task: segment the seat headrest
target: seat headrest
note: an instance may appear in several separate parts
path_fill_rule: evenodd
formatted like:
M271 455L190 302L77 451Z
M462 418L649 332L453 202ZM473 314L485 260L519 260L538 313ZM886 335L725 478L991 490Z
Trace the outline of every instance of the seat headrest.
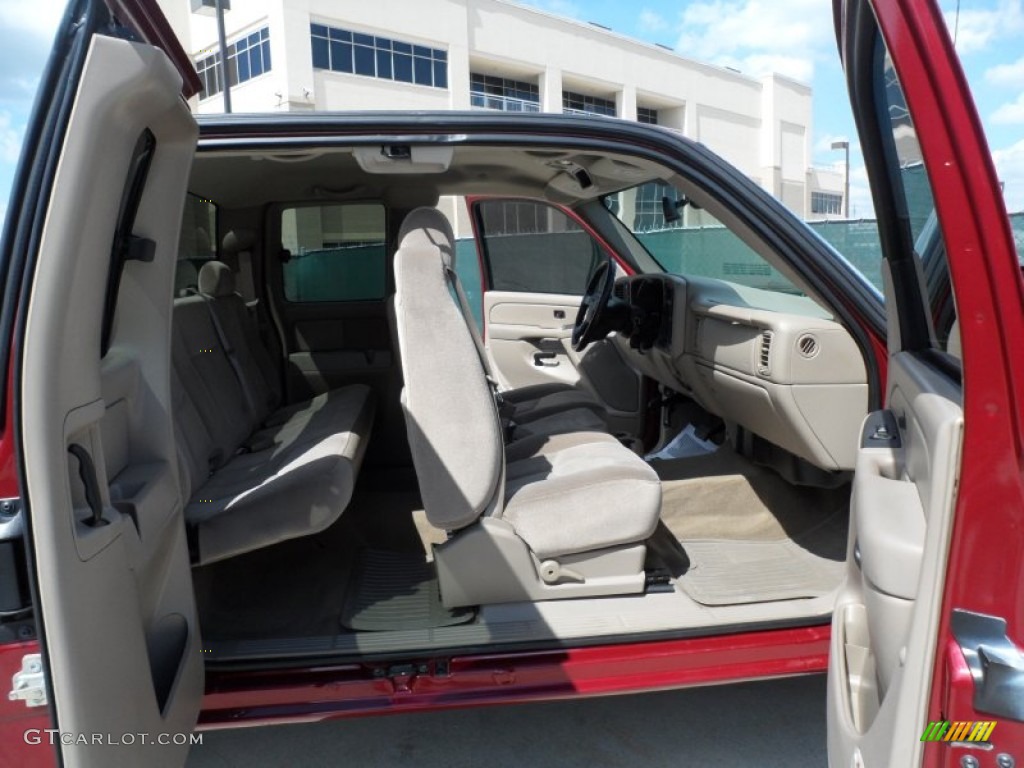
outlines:
M430 244L440 249L445 266L451 269L455 269L455 240L452 227L447 217L436 208L425 206L414 209L406 216L399 230L398 248L420 244Z
M236 229L228 232L224 237L222 241L222 248L225 253L234 254L246 251L251 251L255 243L255 234L252 230Z
M210 261L205 263L199 271L198 278L199 293L216 298L235 294L235 276L227 265L219 261Z

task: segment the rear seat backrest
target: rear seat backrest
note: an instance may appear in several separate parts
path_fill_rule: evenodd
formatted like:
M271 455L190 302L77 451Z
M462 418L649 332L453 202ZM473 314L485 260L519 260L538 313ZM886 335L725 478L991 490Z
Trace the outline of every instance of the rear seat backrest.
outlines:
M250 435L256 424L245 405L245 396L217 335L206 300L198 295L175 300L172 324L172 357L173 365L189 398L205 425L212 443L212 452L209 459L211 469L219 466L228 460Z
M233 356L236 378L241 377L241 384L247 391L247 402L251 403L252 417L255 424L261 423L280 405L282 394L273 364L257 333L255 324L243 299L236 291L234 275L226 264L218 261L205 263L199 273L199 290L209 303L207 310L215 314L220 333L224 334Z
M171 367L171 384L173 417L179 465L179 480L183 499L189 500L194 492L206 482L211 470L210 459L215 453L213 442L201 417L178 373L178 364Z

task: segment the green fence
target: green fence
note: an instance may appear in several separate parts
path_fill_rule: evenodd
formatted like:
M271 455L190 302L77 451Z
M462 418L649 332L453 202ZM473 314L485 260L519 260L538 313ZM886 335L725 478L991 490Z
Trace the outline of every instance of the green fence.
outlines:
M723 279L772 290L789 291L795 290L786 278L767 264L748 247L722 226L643 233L637 236L645 246L666 269L675 272ZM874 285L881 291L880 246L876 222L872 220L812 222L808 225L840 253ZM477 320L481 321L480 278L479 266L474 240L466 239L456 242L456 267ZM1009 215L1019 258L1024 265L1024 211Z

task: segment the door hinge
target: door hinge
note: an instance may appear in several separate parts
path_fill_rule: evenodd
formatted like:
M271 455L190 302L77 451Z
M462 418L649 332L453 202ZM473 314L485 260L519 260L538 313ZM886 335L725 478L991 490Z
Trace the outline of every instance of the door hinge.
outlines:
M48 704L46 679L40 654L26 654L22 659L22 669L12 676L12 689L8 695L9 700L14 701L20 700L24 701L27 707L35 707L44 706Z
M389 680L395 693L411 693L417 680L424 677L439 678L445 678L450 676L450 667L448 659L439 659L432 662L404 663L395 664L388 667L378 667L373 670L373 676L376 678Z
M964 656L974 681L973 705L975 710L1024 722L1024 653L1007 635L1007 623L1001 618L957 609L952 612L950 628Z

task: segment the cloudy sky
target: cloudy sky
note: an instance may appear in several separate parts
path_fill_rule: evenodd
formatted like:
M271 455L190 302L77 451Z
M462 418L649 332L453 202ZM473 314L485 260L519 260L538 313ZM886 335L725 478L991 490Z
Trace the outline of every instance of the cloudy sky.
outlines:
M609 26L618 33L674 47L680 54L736 68L753 76L774 70L814 85L813 144L816 164L837 163L839 153L828 149L833 139L852 137L852 120L835 48L829 0L574 0L525 0L543 10ZM1024 46L1024 0L961 0L958 17L955 0L940 0L951 29L956 29L957 45L983 121L1011 210L1024 210ZM38 79L64 6L63 0L0 0L0 218L6 210L8 192ZM867 216L872 213L863 165L855 151L852 166L851 215Z
M854 146L851 179L851 216L871 216L872 210L866 175L857 147L849 104L836 49L830 0L638 0L635 4L612 0L526 0L526 4L581 20L598 22L626 35L673 47L683 55L735 68L753 76L775 71L811 84L814 90L813 161L824 166L840 161L839 152L829 149L833 140L850 137ZM1011 211L1024 210L1024 45L1024 0L961 0L958 16L956 0L939 0L951 30L955 29L957 46L1005 188L1007 204Z

